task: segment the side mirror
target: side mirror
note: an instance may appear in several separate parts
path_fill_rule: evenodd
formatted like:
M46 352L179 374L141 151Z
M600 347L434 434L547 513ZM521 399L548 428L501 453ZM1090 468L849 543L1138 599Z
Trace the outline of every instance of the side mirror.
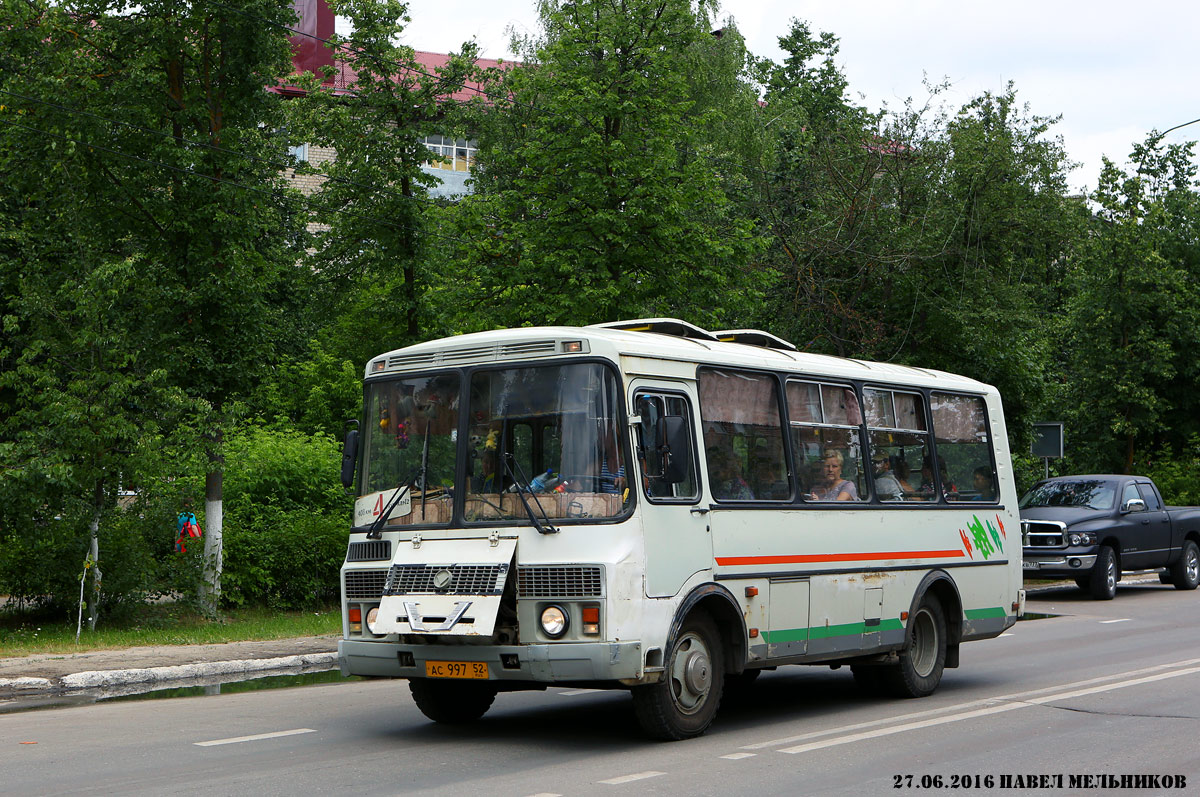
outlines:
M359 431L355 429L349 429L345 436L342 454L341 471L341 483L348 489L353 486L358 450Z
M1131 498L1122 507L1122 513L1128 513L1146 511L1146 504L1144 500L1140 498Z
M663 480L670 484L677 484L687 480L691 472L691 449L686 420L683 416L664 416L659 419L655 433L655 438L661 456Z

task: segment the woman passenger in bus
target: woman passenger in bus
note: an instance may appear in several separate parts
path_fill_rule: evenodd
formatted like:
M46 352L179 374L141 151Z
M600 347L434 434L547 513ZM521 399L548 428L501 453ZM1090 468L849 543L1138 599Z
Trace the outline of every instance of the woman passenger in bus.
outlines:
M844 465L844 458L841 452L837 450L830 450L825 453L822 459L818 476L818 482L813 488L810 498L816 501L856 501L860 500L854 483L841 476Z

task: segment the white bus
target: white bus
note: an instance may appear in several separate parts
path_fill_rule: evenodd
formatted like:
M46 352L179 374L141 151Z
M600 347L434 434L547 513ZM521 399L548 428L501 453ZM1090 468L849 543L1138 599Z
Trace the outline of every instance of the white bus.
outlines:
M510 329L432 341L383 354L367 364L363 426L347 435L342 478L357 487L354 522L342 575L343 633L338 655L343 675L406 677L419 709L436 722L473 722L488 710L497 692L558 686L629 689L641 724L654 737L679 740L704 733L725 690L782 664L848 665L858 683L874 691L918 698L934 692L946 667L958 667L960 643L1001 635L1023 610L1020 527L1000 396L992 386L942 372L803 353L771 334L750 330L710 332L671 318L588 326Z

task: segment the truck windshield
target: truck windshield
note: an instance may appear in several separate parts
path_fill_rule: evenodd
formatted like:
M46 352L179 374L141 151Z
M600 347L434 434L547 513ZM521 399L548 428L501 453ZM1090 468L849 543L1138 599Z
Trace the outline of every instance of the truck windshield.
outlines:
M1048 482L1037 485L1022 497L1019 508L1046 507L1083 507L1096 510L1108 510L1113 508L1116 492L1114 483L1100 480L1077 480L1069 481Z
M531 522L514 485L528 486L533 495L528 500L537 516L558 519L615 517L623 512L628 497L625 469L628 449L621 433L618 383L611 369L595 362L515 368L477 369L466 374L448 373L369 383L367 387L361 489L355 508L355 526L370 525L396 496L396 507L389 512L389 525L448 524L457 516L467 523ZM407 486L408 492L397 497L396 490Z

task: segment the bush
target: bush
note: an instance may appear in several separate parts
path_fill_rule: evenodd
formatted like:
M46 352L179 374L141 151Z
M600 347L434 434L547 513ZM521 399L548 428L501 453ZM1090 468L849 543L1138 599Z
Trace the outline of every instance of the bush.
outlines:
M231 606L261 605L276 609L296 609L326 606L338 599L340 587L339 571L346 552L349 519L347 515L325 516L302 510L285 511L271 506L263 506L248 514L229 519L224 531L224 568L222 578L222 602Z

